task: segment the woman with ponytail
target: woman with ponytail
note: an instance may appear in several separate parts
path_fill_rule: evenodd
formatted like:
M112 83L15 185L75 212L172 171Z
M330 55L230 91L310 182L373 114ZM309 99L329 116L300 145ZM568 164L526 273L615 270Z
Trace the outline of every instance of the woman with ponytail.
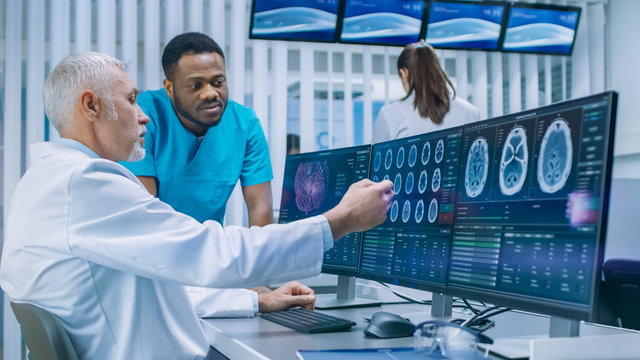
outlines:
M405 46L399 57L397 63L398 72L407 95L399 101L383 106L379 113L374 126L372 143L379 142L449 128L479 120L479 112L475 107L465 100L455 96L455 91L451 82L440 66L438 58L432 46L422 41Z

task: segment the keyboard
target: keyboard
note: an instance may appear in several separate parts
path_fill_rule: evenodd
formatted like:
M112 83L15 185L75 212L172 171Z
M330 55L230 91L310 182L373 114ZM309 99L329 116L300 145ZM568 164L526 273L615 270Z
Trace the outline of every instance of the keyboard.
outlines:
M318 333L329 332L346 331L356 324L355 322L341 318L306 309L298 308L288 310L261 314L261 318L265 319L270 321L290 328L300 332L309 333Z

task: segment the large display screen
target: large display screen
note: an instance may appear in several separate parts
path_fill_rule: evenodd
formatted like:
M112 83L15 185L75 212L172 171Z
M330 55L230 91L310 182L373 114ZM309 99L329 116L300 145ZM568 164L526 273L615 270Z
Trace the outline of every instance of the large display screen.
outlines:
M593 308L595 288L599 282L610 177L615 99L610 92L482 122L464 128L462 139L458 185L448 278L448 291L505 305L569 317L585 318Z
M260 39L334 42L339 6L339 0L254 0L252 7L251 25L249 38Z
M579 20L581 7L559 7L537 4L533 5L515 4L510 7L504 40L502 46L502 51L570 55L572 50Z
M426 42L437 48L465 49L498 50L503 20L505 12L505 3L479 2L445 2L435 1L431 3L428 18L426 36Z
M380 0L346 0L345 2L341 24L340 42L350 43L401 46L416 42L421 38L421 31L423 15L425 7L424 1L406 0L396 0L392 1Z
M285 223L321 214L337 205L351 184L368 177L370 158L370 145L300 154L288 155L286 159L280 208L279 223ZM347 235L335 244L331 250L325 253L324 259L323 272L338 274L352 274L357 271L360 257L361 239L361 233L352 233Z
M376 181L388 179L394 182L394 198L386 220L383 224L364 233L360 270L360 276L397 284L425 289L435 289L446 284L457 182L459 153L462 132L461 127L412 137L374 144L372 150L371 180Z

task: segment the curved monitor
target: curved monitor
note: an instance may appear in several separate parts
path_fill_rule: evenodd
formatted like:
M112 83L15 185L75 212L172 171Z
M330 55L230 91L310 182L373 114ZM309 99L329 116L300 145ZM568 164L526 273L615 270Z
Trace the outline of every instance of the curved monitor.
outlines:
M608 92L492 119L465 126L462 135L458 184L448 277L447 293L526 310L580 320L594 320L606 232L617 94Z
M396 0L392 1L382 0L345 0L341 13L339 42L345 43L379 45L394 46L402 46L419 41L422 37L422 23L425 7L425 2L421 0Z
M528 4L518 3L510 6L502 48L502 51L542 54L570 55L574 44L581 11L581 7L569 6L559 6L539 4Z
M254 0L252 6L249 38L254 39L304 41L335 42L335 35L339 6L339 0Z
M426 41L435 48L454 49L487 50L499 50L501 31L506 12L506 3L485 1L486 2L436 1L432 1L429 10L429 14L427 18Z
M287 155L284 174L279 219L279 223L285 223L321 214L337 205L351 184L368 177L371 145L360 146L315 152ZM339 240L331 250L325 253L322 272L340 275L356 275L360 259L361 239L362 233L351 233Z

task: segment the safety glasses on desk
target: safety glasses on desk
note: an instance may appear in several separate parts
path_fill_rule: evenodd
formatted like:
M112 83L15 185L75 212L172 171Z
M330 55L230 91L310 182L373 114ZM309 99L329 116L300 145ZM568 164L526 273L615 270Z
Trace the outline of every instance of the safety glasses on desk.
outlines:
M416 327L416 352L424 354L426 359L483 359L488 357L489 347L488 345L493 344L493 340L487 336L473 329L450 322L435 320L420 323Z

